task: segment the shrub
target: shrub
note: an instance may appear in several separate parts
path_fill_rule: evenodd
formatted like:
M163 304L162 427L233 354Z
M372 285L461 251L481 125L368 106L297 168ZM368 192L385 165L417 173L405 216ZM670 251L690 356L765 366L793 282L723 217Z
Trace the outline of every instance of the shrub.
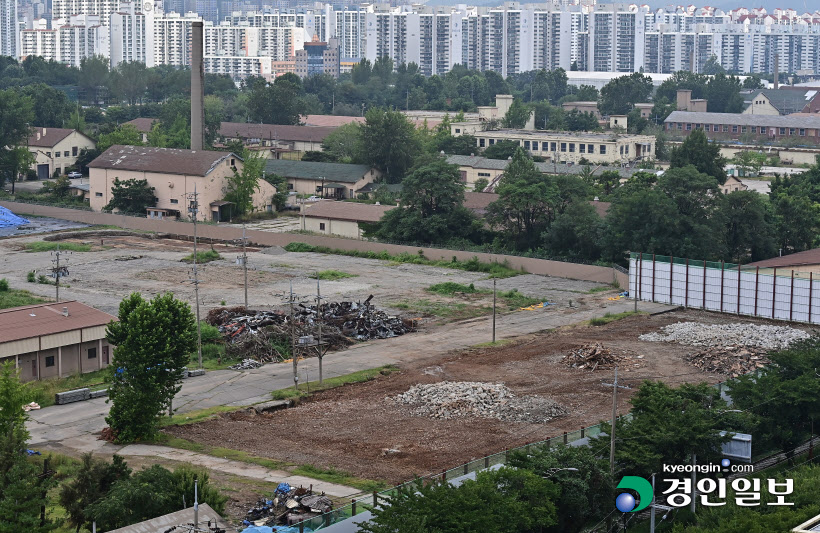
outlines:
M217 327L211 325L201 321L200 326L201 336L201 340L203 344L203 352L204 350L204 343L219 343L223 341L222 335L219 331Z
M3 278L4 279L0 279L0 292L7 292L9 289L9 284L7 279Z
M315 251L315 246L306 243L300 242L292 242L285 246L284 249L289 252L311 252Z
M35 271L29 271L27 274L27 282L34 283L37 281L36 275Z

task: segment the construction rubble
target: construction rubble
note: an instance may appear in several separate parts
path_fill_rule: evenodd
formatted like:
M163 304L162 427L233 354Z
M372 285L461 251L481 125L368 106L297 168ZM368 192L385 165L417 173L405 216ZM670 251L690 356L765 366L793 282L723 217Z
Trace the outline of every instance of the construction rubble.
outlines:
M553 419L567 414L567 410L550 398L535 396L518 397L505 385L498 383L470 382L456 382L444 381L439 383L415 385L405 392L391 399L399 404L412 406L412 414L439 419L449 419L470 417L491 418L505 421L516 422L545 423Z
M704 371L728 375L734 377L752 372L766 365L770 362L764 349L734 345L710 347L685 356L685 360Z
M585 344L573 350L568 354L562 358L562 363L573 368L582 369L586 369L592 371L599 369L611 369L616 365L628 371L628 367L641 367L643 356L633 356L625 352L619 354L612 351L612 349L606 348L599 343L593 344Z
M297 523L331 511L333 507L332 500L323 493L315 494L312 488L294 487L286 483L279 483L271 499L264 498L258 501L256 505L247 512L243 525L248 526L270 526L277 530L280 525L290 526Z
M755 347L765 350L783 350L793 343L808 338L809 334L802 330L784 326L777 326L748 323L717 324L711 325L695 322L679 322L661 328L661 332L654 332L641 335L639 339L643 341L662 342L673 342L681 344L702 347L727 346L731 345Z
M414 331L414 322L389 315L371 305L372 295L363 302L346 301L323 303L319 316L316 305L294 304L292 324L289 309L284 311L249 310L243 307L213 309L208 314L206 321L219 329L227 344L226 356L248 358L261 362L274 362L289 359L293 336L297 339L297 346L306 347L317 346L319 329L321 324L321 342L325 350L336 350L345 348L357 340L385 339L402 335ZM309 355L311 350L306 350L302 355Z

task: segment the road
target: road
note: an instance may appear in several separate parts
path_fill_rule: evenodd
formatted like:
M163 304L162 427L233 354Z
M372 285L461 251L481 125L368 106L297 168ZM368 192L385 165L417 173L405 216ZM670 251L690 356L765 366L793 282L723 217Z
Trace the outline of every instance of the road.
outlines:
M391 364L401 364L435 356L491 340L491 323L488 316L437 327L405 336L359 344L346 350L329 354L325 357L323 373L326 378ZM175 410L183 413L220 405L247 406L269 400L271 391L293 386L292 366L288 364L268 364L258 369L247 371L224 370L207 372L204 376L186 379L174 403ZM30 446L54 445L79 453L91 451L107 454L146 455L142 448L116 446L98 439L97 435L106 425L104 419L108 412L108 404L101 398L67 405L57 405L32 412L28 426L31 435ZM634 309L632 300L603 301L599 307L573 310L566 308L548 307L543 310L516 312L497 316L497 339L506 339L580 322L609 313L618 313ZM185 461L236 474L237 464L209 463L202 454L193 454ZM318 362L315 358L299 362L300 382L318 377ZM243 475L257 479L285 479L281 474L246 465ZM655 313L671 309L668 305L640 302L639 310ZM151 447L153 455L170 454L171 448Z

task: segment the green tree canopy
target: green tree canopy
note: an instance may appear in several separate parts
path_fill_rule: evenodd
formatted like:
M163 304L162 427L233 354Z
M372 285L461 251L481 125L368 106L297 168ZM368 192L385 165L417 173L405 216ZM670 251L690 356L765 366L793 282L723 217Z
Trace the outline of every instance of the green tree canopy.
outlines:
M234 213L237 215L245 215L253 211L253 195L260 189L259 181L262 176L265 164L265 159L257 153L252 154L248 154L243 162L242 169L234 172L234 174L227 179L224 194L224 199L234 203Z
M604 86L600 91L599 110L603 115L626 115L636 103L646 102L652 93L653 87L652 78L636 71L635 73L615 78Z
M121 180L115 177L111 191L111 199L103 209L107 211L112 211L116 209L125 213L135 213L144 214L147 207L152 207L156 205L157 199L154 193L154 188L149 185L147 179L140 179L132 178L125 180Z
M499 140L498 142L485 148L482 154L485 157L491 159L507 160L513 157L517 151L521 149L517 141L507 140ZM525 157L530 157L525 154Z
M691 132L681 145L673 147L671 154L670 168L682 168L692 164L700 172L712 176L722 185L727 179L725 170L726 160L720 153L720 146L716 143L710 142L702 130L698 129Z
M771 258L777 254L777 247L775 237L776 225L771 207L765 196L753 191L742 191L738 190L726 195L721 207L723 217L726 222L726 238L727 256L730 262L743 263Z
M111 382L109 389L109 401L113 404L106 419L118 442L130 442L151 437L156 433L160 416L167 411L175 395L181 388L182 369L189 362L189 355L196 347L196 323L189 305L176 299L169 293L158 295L150 301L143 299L140 294L135 293L121 302L118 317L120 321L109 323L106 334L107 340L116 347L110 368Z
M420 152L421 148L419 139L412 123L401 112L378 108L369 110L365 116L365 124L361 126L361 146L363 158L367 163L383 172L388 183L399 183L414 163L416 157Z
M110 133L106 134L101 134L97 143L97 150L101 153L108 149L111 145L125 145L142 146L142 134L131 124L122 124Z
M518 99L514 99L510 107L505 114L502 121L503 127L508 128L519 129L524 127L532 114L532 110L526 105Z

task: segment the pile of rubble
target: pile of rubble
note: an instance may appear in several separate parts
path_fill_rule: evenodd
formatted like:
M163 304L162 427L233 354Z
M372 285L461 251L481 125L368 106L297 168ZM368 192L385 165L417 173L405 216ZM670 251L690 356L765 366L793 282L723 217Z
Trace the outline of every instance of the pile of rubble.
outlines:
M312 487L308 489L293 487L286 483L280 483L274 493L272 499L263 499L258 501L256 505L247 512L243 525L248 526L268 526L291 525L314 517L332 510L332 501L324 493L314 494Z
M710 347L689 355L685 356L685 360L704 371L728 375L734 377L752 372L766 365L771 361L765 356L766 350L736 345Z
M440 419L449 419L471 417L492 418L505 421L517 422L543 423L567 414L567 410L552 399L535 396L518 397L505 385L498 383L470 382L455 382L446 381L432 384L419 384L391 399L400 404L413 406L412 414Z
M246 359L241 360L240 362L229 367L230 369L237 370L250 370L255 369L261 367L263 363L259 361L252 359Z
M572 351L562 358L562 363L573 368L594 370L599 369L610 369L616 366L632 366L637 367L642 365L635 361L632 356L626 353L616 354L611 349L603 347L599 342L593 344L586 344ZM639 360L643 356L637 356Z
M648 333L640 336L640 340L656 342L673 342L692 346L707 347L736 345L740 346L755 347L765 350L781 350L786 348L794 342L808 338L809 334L802 330L783 326L762 325L749 323L717 324L712 325L694 322L679 322L661 328L661 332Z
M315 346L318 341L318 330L321 323L321 341L327 351L345 348L357 340L383 339L398 336L414 331L414 322L387 314L371 305L372 295L362 303L348 301L323 303L319 309L314 305L298 304L294 306L292 324L289 311L253 311L241 307L212 309L206 319L209 324L217 327L224 337L228 345L226 352L228 356L249 357L261 362L285 360L290 355L282 352L291 346L295 335L298 343Z

